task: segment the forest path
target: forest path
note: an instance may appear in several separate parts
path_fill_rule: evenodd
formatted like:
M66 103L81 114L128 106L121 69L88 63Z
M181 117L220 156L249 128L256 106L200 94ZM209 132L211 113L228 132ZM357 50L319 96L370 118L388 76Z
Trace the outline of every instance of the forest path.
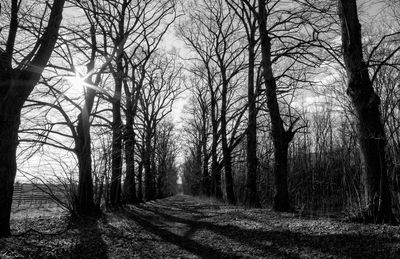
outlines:
M55 258L400 258L400 228L386 225L365 225L324 218L318 219L304 219L290 213L278 213L265 209L246 209L216 202L211 200L182 195L167 198L108 212L100 219L84 219L74 223L68 230L58 235L40 235L34 232L19 237L15 236L7 239L0 239L0 258L6 257ZM41 231L55 232L66 227L66 222L61 218L40 216L27 223ZM15 221L14 226L21 224Z
M365 225L325 219L309 219L299 218L291 213L277 213L263 209L247 209L215 202L211 200L182 195L178 195L169 198L158 200L135 206L130 206L127 210L115 214L109 220L108 224L120 229L122 225L130 226L132 230L125 232L133 234L131 242L125 243L132 247L127 250L135 252L130 257L164 258L168 257L179 258L347 258L351 257L368 258L400 258L400 233L399 228L388 226ZM122 255L115 249L109 249L108 257L117 258Z

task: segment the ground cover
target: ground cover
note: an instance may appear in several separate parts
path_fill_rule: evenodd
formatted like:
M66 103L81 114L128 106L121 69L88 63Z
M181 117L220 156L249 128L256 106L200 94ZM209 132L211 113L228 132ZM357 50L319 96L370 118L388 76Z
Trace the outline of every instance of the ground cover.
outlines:
M20 211L13 217L13 237L0 239L0 258L208 258L400 258L400 228L396 226L353 223L340 219L300 217L292 213L278 213L265 209L247 209L183 195L178 195L172 197L112 211L107 211L100 219L88 218L72 221L65 215L54 209L47 209L46 213L33 213L28 216Z

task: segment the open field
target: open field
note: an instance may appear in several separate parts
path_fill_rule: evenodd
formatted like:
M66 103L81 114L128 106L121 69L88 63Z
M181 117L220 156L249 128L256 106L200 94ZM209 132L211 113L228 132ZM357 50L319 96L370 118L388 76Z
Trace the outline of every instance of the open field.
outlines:
M65 200L64 190L62 186L49 184L47 185L39 184L23 183L19 183L14 185L13 201L13 210L14 210L21 206L24 208L28 206L32 206L36 207L37 205L50 204L55 204L54 197L55 197L61 200Z
M41 217L53 217L61 215L65 215L65 210L58 205L52 198L48 193L41 191L44 190L48 190L46 186L40 185L35 185L27 183L15 185L14 189L12 209L12 219L21 221L28 225L29 219ZM58 198L62 198L63 194L59 190L59 188L53 186L52 191ZM24 227L20 225L24 229L31 226L26 226ZM52 186L49 185L50 189Z

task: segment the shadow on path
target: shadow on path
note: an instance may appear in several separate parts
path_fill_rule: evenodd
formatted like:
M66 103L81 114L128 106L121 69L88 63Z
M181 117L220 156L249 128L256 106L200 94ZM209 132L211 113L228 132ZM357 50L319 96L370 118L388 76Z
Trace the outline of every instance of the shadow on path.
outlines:
M135 221L140 225L153 234L158 236L165 241L173 244L183 249L203 258L243 258L218 250L214 248L203 245L195 241L171 232L158 225L159 224L152 223L148 217L137 212L132 210L120 212L120 216Z
M107 246L102 237L101 231L99 227L99 223L97 218L87 217L79 219L75 222L75 226L78 230L78 234L79 242L74 248L71 256L74 258L93 258L106 259L108 258L107 253Z
M157 203L141 205L137 206L138 210L130 210L126 216L138 222L148 229L162 238L202 257L228 257L233 258L234 256L211 247L200 244L188 238L199 230L207 230L229 238L250 247L262 250L267 255L273 254L281 256L290 256L292 259L298 257L299 249L310 252L314 251L318 251L330 256L345 257L374 258L397 258L400 254L400 247L395 251L387 247L400 243L400 238L396 237L386 237L376 234L369 235L352 233L336 234L311 234L286 230L244 229L229 223L226 225L221 225L203 221L199 216L204 206L199 206L200 210L192 203L180 199L163 201L163 206L177 207L185 211L185 206L189 207L188 212L196 214L189 218L187 214L171 215L169 210L156 207ZM174 234L157 226L157 223L168 222L184 224L190 228L183 236ZM144 214L139 209L149 212Z

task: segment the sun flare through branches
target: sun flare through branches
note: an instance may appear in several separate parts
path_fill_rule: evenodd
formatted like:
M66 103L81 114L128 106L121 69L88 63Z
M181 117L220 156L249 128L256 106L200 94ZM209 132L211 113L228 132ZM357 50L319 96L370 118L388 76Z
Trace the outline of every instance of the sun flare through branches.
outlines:
M67 76L66 75L66 79L71 88L71 90L78 91L81 89L90 85L86 80L88 77L89 76L85 73L85 69L82 67L78 66L73 69L75 70L71 75Z

